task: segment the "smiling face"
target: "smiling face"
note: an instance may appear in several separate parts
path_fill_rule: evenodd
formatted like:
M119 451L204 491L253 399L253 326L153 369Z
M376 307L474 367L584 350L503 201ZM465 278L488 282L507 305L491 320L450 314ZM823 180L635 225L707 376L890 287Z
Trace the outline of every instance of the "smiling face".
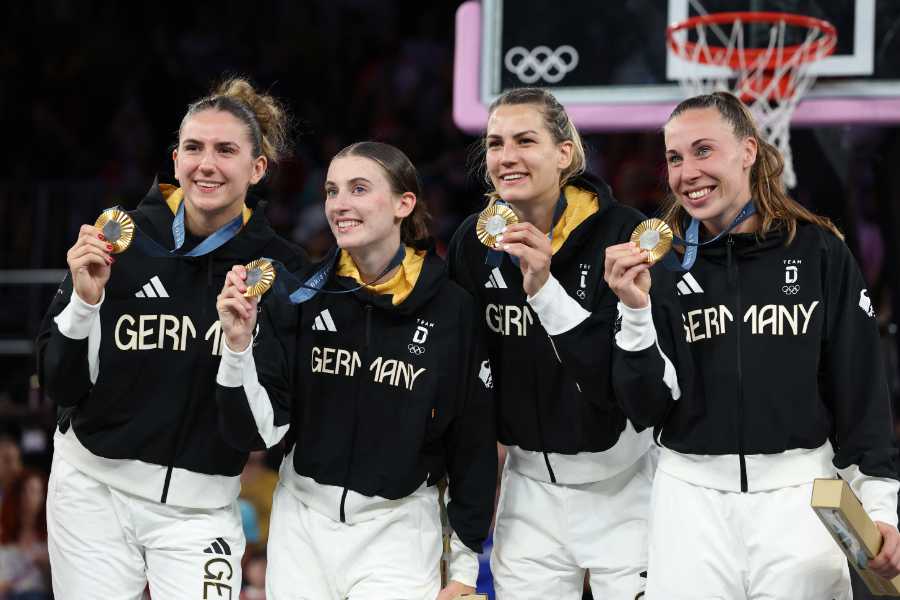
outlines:
M716 233L726 228L750 198L750 171L756 159L757 143L753 136L738 140L731 126L714 107L688 110L671 119L666 125L664 131L669 186L677 200L692 217L701 221L711 232Z
M209 109L197 113L186 119L180 132L178 147L173 153L176 178L184 191L186 208L208 216L222 215L233 216L240 212L250 186L260 181L266 171L267 161L264 156L254 156L252 139L246 125L233 115L225 111Z
M506 201L512 204L538 202L551 204L559 197L561 172L572 162L573 143L569 141L556 143L545 123L540 107L533 104L515 104L498 106L489 117L486 139L486 157L487 171L495 191Z
M400 242L400 227L402 220L412 212L416 202L416 195L410 192L397 193L393 190L382 167L372 159L350 155L334 159L329 166L325 186L325 209L327 220L338 245L345 250L364 250L383 246L395 251Z

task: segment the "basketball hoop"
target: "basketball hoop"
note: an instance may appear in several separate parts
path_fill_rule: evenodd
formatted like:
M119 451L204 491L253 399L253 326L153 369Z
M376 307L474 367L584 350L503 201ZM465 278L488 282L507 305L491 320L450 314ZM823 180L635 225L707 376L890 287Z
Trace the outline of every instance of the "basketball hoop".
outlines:
M834 52L837 41L837 29L827 21L803 15L773 12L723 12L696 16L668 26L666 32L668 48L676 57L701 66L686 71L681 77L680 85L690 96L718 91L729 91L739 96L750 108L762 133L783 155L785 163L784 182L790 189L796 185L789 140L791 117L799 101L816 80L809 66ZM744 24L768 24L768 45L748 48L744 44ZM806 30L800 43L785 46L786 31L788 27ZM731 31L726 33L730 23Z

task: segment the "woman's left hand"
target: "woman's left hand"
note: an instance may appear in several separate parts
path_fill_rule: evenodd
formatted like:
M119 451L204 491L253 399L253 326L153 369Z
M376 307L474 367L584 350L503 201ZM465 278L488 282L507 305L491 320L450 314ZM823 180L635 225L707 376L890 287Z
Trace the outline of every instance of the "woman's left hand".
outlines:
M476 592L475 588L468 586L456 581L451 580L440 592L435 600L456 600L457 597L464 594L473 594Z
M498 249L518 258L523 277L523 288L528 296L534 296L543 286L549 278L552 253L551 242L547 235L538 230L532 223L521 222L507 226L505 230L498 238Z
M900 532L896 527L880 521L874 521L883 537L883 542L882 547L877 556L868 562L868 568L880 576L886 579L892 579L900 573Z

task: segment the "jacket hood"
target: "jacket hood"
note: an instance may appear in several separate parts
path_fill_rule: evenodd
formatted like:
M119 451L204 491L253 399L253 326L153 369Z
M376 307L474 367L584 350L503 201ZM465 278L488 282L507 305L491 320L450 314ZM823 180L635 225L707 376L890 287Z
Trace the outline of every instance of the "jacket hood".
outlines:
M553 261L564 262L580 255L579 248L592 238L595 224L605 216L617 203L608 184L598 176L587 173L583 173L566 184L563 191L568 202L566 210L560 220L554 228L552 244L554 251Z
M448 278L446 264L436 253L433 247L426 250L419 250L407 245L401 269L388 281L375 286L356 289L351 293L363 303L374 305L383 310L401 315L412 314L436 295ZM343 252L338 247L333 247L322 261L308 266L299 276L304 280L324 266L327 261L334 261L333 270L324 289L341 289L350 290L364 283L359 279L359 275L348 254L342 259ZM400 298L395 304L395 294Z
M175 243L172 233L172 224L178 204L183 200L179 199L180 189L173 185L160 182L158 176L132 215L141 231L168 249L174 248ZM240 233L214 252L215 261L233 264L246 261L246 256L262 256L266 247L276 235L265 217L266 202L254 196L248 194L243 213L244 225Z

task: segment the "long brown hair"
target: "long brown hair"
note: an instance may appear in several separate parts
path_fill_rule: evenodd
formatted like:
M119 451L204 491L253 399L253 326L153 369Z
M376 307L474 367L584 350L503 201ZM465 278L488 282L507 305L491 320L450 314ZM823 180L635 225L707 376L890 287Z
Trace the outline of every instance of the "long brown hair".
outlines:
M39 509L34 521L31 525L35 529L39 539L46 540L47 536L46 504L47 484L47 477L42 473L29 469L23 469L11 483L3 495L2 506L0 506L0 544L13 544L18 542L21 534L23 514L22 505L26 485L29 480L35 478L41 481L43 488L45 500Z
M370 159L380 166L385 174L393 193L400 195L409 192L416 196L416 202L412 212L401 221L401 241L405 244L419 248L425 247L430 237L429 226L431 216L421 196L421 187L416 169L408 157L400 150L392 145L373 141L364 141L352 144L339 151L332 160L349 156L356 156Z
M715 108L721 117L732 126L734 134L738 139L754 138L758 147L756 159L750 171L750 184L751 196L761 220L760 235L764 236L774 229L783 227L787 233L787 244L796 236L797 221L813 223L831 232L842 240L843 235L830 219L813 213L788 196L782 178L784 160L779 151L761 136L751 113L741 100L733 94L721 91L688 98L677 105L668 118L667 124L686 111L697 109ZM681 226L686 213L670 188L663 218L678 235L682 234Z

